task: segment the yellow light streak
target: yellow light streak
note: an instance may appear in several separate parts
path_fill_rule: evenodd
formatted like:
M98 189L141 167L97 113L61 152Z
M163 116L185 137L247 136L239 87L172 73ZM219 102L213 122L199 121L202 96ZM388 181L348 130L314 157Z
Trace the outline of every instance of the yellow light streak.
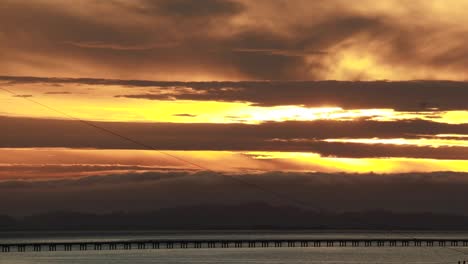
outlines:
M446 137L461 138L468 138L468 135L464 134L438 134L434 136L439 137Z
M418 119L451 124L461 124L468 123L468 111L428 111L418 112L398 111L391 109L344 109L340 106L324 105L313 107L306 107L298 105L273 106L267 107L258 106L245 102L197 101L183 100L165 101L124 98L116 98L108 94L123 94L128 93L128 87L112 86L89 86L70 85L65 88L59 87L49 87L45 88L39 85L16 85L14 91L19 94L30 95L32 99L59 110L80 119L99 121L134 122L163 122L186 123L235 123L258 124L265 122L332 120L348 121L364 119L378 121L392 121ZM49 110L20 98L14 97L10 94L0 92L0 115L42 118L65 118ZM44 94L45 90L59 93L51 94ZM59 94L64 90L70 94ZM133 88L138 92L140 88Z
M268 160L272 161L277 160L282 164L289 164L292 168L294 163L298 168L327 172L342 172L365 173L373 172L378 173L395 173L418 172L451 171L460 172L464 172L468 171L468 160L447 160L429 159L407 158L351 158L323 157L318 154L312 153L288 152L248 152L247 154L258 160Z
M381 173L426 172L445 171L468 172L468 160L449 160L406 158L351 158L323 157L315 153L289 152L269 152L259 151L243 152L221 151L166 151L171 154L215 171L226 171L238 173L248 172L279 171L306 171L329 172L366 173L372 172ZM0 149L0 165L11 164L20 165L29 164L44 165L56 164L68 165L85 164L110 165L109 170L118 171L118 166L131 165L145 166L145 170L155 170L160 167L179 169L198 169L154 151L140 150L106 150L84 149L48 148L9 149ZM38 169L37 171L28 171L24 176L28 175L32 178L64 177L52 171ZM18 173L12 174L7 171L0 172L0 178L22 177ZM75 177L84 176L81 172L71 173L66 177ZM86 171L84 175L89 175L90 171ZM121 170L126 173L129 169ZM95 173L102 174L102 170ZM111 167L116 164L116 168Z

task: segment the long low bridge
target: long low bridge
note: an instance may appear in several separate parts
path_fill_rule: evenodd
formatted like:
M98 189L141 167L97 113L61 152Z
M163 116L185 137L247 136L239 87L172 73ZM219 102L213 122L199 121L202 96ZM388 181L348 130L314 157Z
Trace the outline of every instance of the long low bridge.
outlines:
M143 249L206 248L233 248L278 247L412 247L468 247L468 238L464 239L456 238L439 238L435 239L417 238L409 238L355 239L347 238L345 239L244 239L240 240L228 239L188 239L180 240L168 239L146 240L125 240L103 241L81 241L59 242L37 242L29 243L25 242L9 243L0 243L1 252L52 251L60 250L64 251L81 250L120 250Z

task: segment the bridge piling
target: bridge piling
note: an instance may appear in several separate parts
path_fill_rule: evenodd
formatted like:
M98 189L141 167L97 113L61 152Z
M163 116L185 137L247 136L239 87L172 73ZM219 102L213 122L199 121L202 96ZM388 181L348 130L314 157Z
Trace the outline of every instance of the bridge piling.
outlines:
M2 252L10 252L10 247L8 246L2 246Z
M117 244L115 243L109 243L109 250L117 250Z
M332 247L336 246L343 247L351 246L356 247L362 246L369 247L375 246L380 247L388 246L393 247L401 246L402 247L420 247L424 246L431 247L437 246L442 247L450 246L455 247L468 247L468 239L451 238L449 239L412 239L411 238L387 239L378 238L376 239L314 239L309 240L305 239L296 239L270 240L266 239L250 240L231 240L227 239L203 240L143 240L105 241L57 242L31 243L22 243L0 244L0 253L13 251L18 252L25 252L29 250L37 252L43 249L51 251L56 251L61 250L68 251L72 251L74 246L81 251L88 250L88 245L96 250L117 250L119 247L130 251L135 243L135 248L142 249L150 248L159 249L161 245L168 249L173 249L175 244L179 248L185 249L186 248L202 248L206 246L208 248L217 248L215 247L228 248L232 247L241 248L245 246L251 248L260 247L265 248L273 246L277 248L280 247L322 247L320 246Z

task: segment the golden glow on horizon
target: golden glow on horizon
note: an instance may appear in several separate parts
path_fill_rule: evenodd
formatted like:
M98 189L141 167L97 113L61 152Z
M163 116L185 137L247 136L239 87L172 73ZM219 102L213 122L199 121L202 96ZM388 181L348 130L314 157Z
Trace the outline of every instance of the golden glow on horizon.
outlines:
M370 172L383 173L423 172L444 171L468 172L468 160L447 160L404 158L351 158L323 157L315 153L287 152L267 152L261 151L243 152L221 151L164 151L167 153L197 164L210 170L236 172L291 171L342 172L357 173L366 173ZM75 172L71 170L67 173L66 177L75 177L104 174L108 171L115 173L126 173L130 171L146 171L166 169L198 170L200 169L155 151L139 150L106 150L84 149L48 148L32 148L22 149L9 148L0 150L0 154L3 158L0 166L12 165L16 166L27 165L39 165L38 172L26 167L24 175L38 179L46 177L65 177L55 170L49 171L45 168L50 165L86 165L90 166L97 165L110 167L107 169L99 168L94 171L89 169ZM0 179L9 179L22 176L14 176L6 170L0 174ZM126 165L143 166L139 170L121 167Z
M468 161L462 160L445 160L429 159L407 158L349 158L327 157L323 157L318 154L312 153L290 152L256 152L246 153L255 159L264 160L280 160L293 163L305 167L316 166L330 172L343 172L366 173L370 172L381 173L393 173L416 172L451 171L460 172L464 172L468 171Z

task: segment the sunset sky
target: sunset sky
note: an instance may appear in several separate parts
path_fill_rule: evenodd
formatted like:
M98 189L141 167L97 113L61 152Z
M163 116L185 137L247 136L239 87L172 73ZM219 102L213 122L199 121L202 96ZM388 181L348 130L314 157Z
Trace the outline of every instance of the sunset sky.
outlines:
M350 193L369 193L354 204L340 207L333 203L313 204L333 210L354 210L379 207L395 210L430 209L457 212L466 211L466 199L453 195L447 208L436 196L450 194L468 183L468 0L311 1L307 0L113 0L107 1L1 0L0 9L0 198L12 200L9 205L1 205L4 213L21 214L51 210L128 210L134 200L155 199L137 210L178 205L192 192L221 188L226 202L273 198L242 185L243 181L287 196L309 201L314 199L309 194L325 185L330 194L339 193L344 185ZM371 204L376 189L404 197L411 192L422 192L417 201L399 200ZM122 192L129 195L122 207L108 206ZM198 195L194 203L213 202L215 194ZM69 201L68 205L49 202L56 199ZM174 199L163 196L168 191Z

